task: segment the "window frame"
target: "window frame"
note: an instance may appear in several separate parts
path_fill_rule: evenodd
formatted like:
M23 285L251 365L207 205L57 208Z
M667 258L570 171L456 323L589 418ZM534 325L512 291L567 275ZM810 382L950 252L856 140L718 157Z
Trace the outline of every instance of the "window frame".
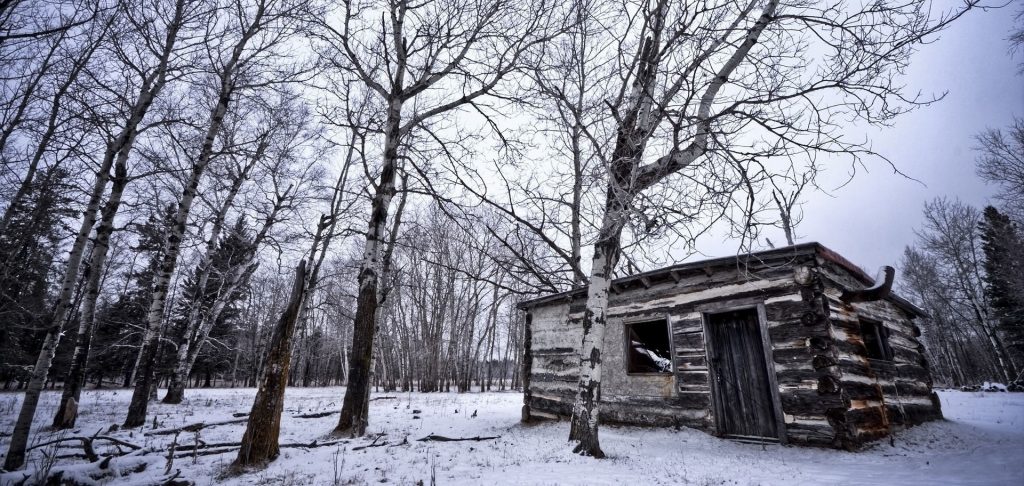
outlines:
M890 330L886 327L882 321L862 317L858 316L860 337L865 348L865 358L871 361L889 363L894 362L895 358L890 341ZM881 357L872 357L872 350L868 343L866 330L869 330L874 337L874 341L879 345L877 351L880 351Z
M668 316L656 316L649 318L638 318L622 322L623 328L623 358L624 370L627 376L675 376L674 347L671 325L671 321ZM660 322L664 325L668 343L670 366L670 370L666 371L650 372L651 371L640 372L630 371L631 367L631 352L630 327L636 325L652 324Z

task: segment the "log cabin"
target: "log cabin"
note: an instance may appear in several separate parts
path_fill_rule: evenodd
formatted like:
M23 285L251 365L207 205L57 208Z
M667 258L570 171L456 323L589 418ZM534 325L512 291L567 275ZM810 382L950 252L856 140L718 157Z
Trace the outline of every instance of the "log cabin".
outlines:
M884 266L875 280L837 253L815 242L730 257L685 263L613 280L609 298L607 326L602 354L602 380L599 406L601 423L659 426L686 426L736 440L857 449L900 428L942 418L915 318L925 315L921 309L891 291L894 270ZM577 388L586 288L580 288L519 303L526 319L523 420L570 417Z

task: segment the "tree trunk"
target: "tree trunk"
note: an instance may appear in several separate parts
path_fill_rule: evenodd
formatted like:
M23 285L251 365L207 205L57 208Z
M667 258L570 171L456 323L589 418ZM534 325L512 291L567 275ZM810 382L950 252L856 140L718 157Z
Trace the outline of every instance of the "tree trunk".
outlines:
M163 318L166 308L170 279L175 270L188 218L190 214L199 184L211 160L214 150L214 143L220 131L235 89L236 68L248 41L254 33L250 28L235 45L230 58L223 67L219 76L220 82L217 101L211 112L203 143L192 167L192 174L183 191L172 226L164 244L163 260L154 278L153 296L147 319L149 325L146 332L147 336L143 343L144 351L141 372L135 387L124 427L136 427L144 424L148 403L148 392L153 380L153 367L159 343L156 330ZM254 25L257 25L262 14L258 11Z
M102 211L102 217L97 230L91 254L90 273L86 286L76 343L70 369L65 378L61 401L52 422L53 428L64 429L73 428L77 418L77 406L70 408L72 401L76 404L80 402L92 336L96 320L96 307L101 288L103 272L108 255L110 238L114 228L114 220L119 208L127 181L127 161L132 145L131 140L118 156L110 195Z
M625 215L620 211L606 211L601 237L595 246L585 312L582 320L583 338L580 359L580 375L570 430L570 440L578 442L573 452L598 458L605 457L599 443L598 428L602 362L602 348L606 327L606 309L612 274L619 256L622 225Z
M334 434L364 435L368 421L367 406L370 389L373 344L379 305L379 276L390 203L395 193L395 180L398 158L402 102L398 97L389 102L383 165L379 183L371 205L371 213L363 257L358 278L359 288L356 313L354 318L353 341L349 362L348 382L339 421Z
M202 312L203 293L206 289L212 269L210 259L215 251L222 232L227 215L244 182L249 179L249 172L262 157L268 146L269 136L257 146L254 156L249 159L249 163L240 171L232 182L225 200L215 215L210 236L207 242L203 259L199 266L199 274L196 286L198 293L189 312L185 329L178 343L174 366L163 402L169 404L179 404L183 400L185 385L196 357L209 333L206 323L210 322L210 328L219 316L213 317ZM222 300L230 299L232 291L223 292L219 295L214 307Z
M109 143L92 187L89 200L83 212L81 225L71 248L62 284L44 343L36 362L12 436L4 468L10 471L23 467L28 436L43 385L46 381L48 373L63 331L63 327L73 303L73 295L89 234L92 232L115 157L134 141L138 128L162 84L163 76L158 75L155 83L151 85L152 79L146 80L130 116L117 137ZM167 61L164 57L159 73L165 72Z
M289 302L276 325L269 350L268 362L250 413L237 458L231 466L234 471L238 472L250 467L261 467L278 456L279 448L280 417L283 409L285 390L289 373L292 338L303 304L307 286L305 259L297 267Z

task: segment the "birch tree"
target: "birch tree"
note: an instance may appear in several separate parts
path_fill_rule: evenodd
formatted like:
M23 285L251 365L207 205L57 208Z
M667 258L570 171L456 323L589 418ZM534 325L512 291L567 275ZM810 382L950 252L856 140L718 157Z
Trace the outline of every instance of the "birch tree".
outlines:
M154 17L145 29L125 30L150 41L151 50L146 51L135 66L139 75L137 90L128 104L123 121L114 129L96 173L82 217L81 225L72 244L59 294L43 346L35 365L32 377L13 435L5 466L9 471L22 467L29 432L41 389L45 381L63 330L63 326L73 303L72 298L89 235L92 231L110 177L109 173L116 160L121 167L127 159L148 111L166 83L181 28L189 17L183 1L179 1L168 11L156 7L152 12ZM140 25L131 23L131 16L126 16L128 28ZM100 272L101 266L92 271ZM156 31L152 27L159 26Z
M164 243L163 260L154 279L153 296L147 319L148 325L140 353L142 357L138 376L124 426L137 427L144 423L153 376L159 335L158 330L165 313L170 282L176 268L186 225L199 187L210 164L217 154L216 144L228 111L236 97L257 88L290 81L288 70L281 70L274 63L281 59L281 47L298 26L299 10L305 3L286 0L255 0L251 2L230 2L211 9L207 20L210 29L203 46L208 52L210 78L199 82L211 82L213 97L200 144L195 150L190 172L179 197L175 216Z
M363 136L358 127L352 125L349 130L345 155L330 193L327 210L320 215L307 253L297 266L288 301L273 330L257 394L254 400L247 426L242 438L239 453L230 468L235 472L241 472L247 469L261 467L279 456L279 436L281 415L284 402L284 394L288 381L292 356L292 346L296 327L309 311L307 300L319 282L321 270L332 243L339 235L337 230L340 221L350 207L346 192L349 182L350 170L357 162L361 162L358 147ZM361 106L354 110L355 115L363 112Z
M569 437L577 453L603 458L598 437L601 366L610 281L621 254L623 230L631 220L643 219L635 203L646 193L690 180L702 181L709 174L743 173L753 159L808 153L844 154L855 162L872 153L863 144L840 133L840 126L850 117L864 123L882 123L928 100L905 96L894 81L907 64L914 47L976 5L973 1L949 12L931 14L925 3L820 6L817 2L771 0L765 1L678 3L662 0L648 3L626 3L613 11L622 20L612 33L618 41L618 64L611 63L622 81L607 104L615 125L602 159L608 173L604 207L593 253L584 315L580 376ZM678 197L701 199L699 185Z
M362 435L365 431L374 335L378 317L380 273L391 202L396 192L396 173L409 161L410 147L407 143L416 132L431 138L446 136L441 131L429 131L428 126L465 109L485 113L487 96L499 88L499 84L519 68L523 57L551 34L553 6L544 2L513 3L500 0L481 2L441 1L415 2L392 0L365 4L344 2L331 18L340 18L340 23L324 22L321 26L325 62L350 76L374 97L375 106L381 106L380 165L370 184L372 194L364 248L358 276L359 285L348 384L336 433Z
M248 279L259 263L258 253L277 226L296 212L312 176L320 175L313 168L318 166L300 158L309 151L308 142L319 134L309 126L310 114L299 101L287 95L283 102L266 106L267 125L256 134L255 142L247 155L240 160L234 161L234 167L230 169L226 194L213 217L212 226L205 250L197 271L197 287L200 293L194 300L186 318L183 336L177 344L175 360L164 403L181 403L186 381L212 328L236 292ZM227 216L244 185L254 175L263 181L261 192L270 195L255 234L251 241L252 252L218 277L220 284L208 308L204 306L204 292L213 273L210 261L221 235ZM231 152L245 152L243 148L236 146Z

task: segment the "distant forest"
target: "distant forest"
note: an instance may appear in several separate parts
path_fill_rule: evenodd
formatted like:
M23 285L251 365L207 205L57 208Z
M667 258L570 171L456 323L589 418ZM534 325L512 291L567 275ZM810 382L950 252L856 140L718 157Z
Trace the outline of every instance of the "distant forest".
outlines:
M917 241L906 249L900 263L901 272L900 291L921 306L929 315L920 322L934 377L939 385L954 386L977 385L984 381L1018 383L1017 390L1024 390L1024 319L1024 155L1024 120L1019 119L1006 130L990 129L977 136L977 174L998 188L995 204L979 209L956 199L938 198L924 205L922 226L917 232Z

